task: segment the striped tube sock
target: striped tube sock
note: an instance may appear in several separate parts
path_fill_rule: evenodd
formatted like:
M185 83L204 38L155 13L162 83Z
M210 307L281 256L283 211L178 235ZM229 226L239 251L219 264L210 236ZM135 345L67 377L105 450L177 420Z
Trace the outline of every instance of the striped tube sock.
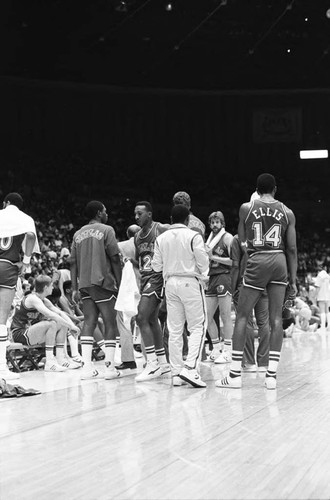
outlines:
M164 364L167 363L166 355L165 353L165 349L163 348L159 349L155 349L155 353L158 359L160 364Z
M116 344L119 346L117 347L121 347L120 340L120 336L116 337Z
M6 353L7 345L6 347L7 337L7 329L6 325L0 325L0 370L6 370L7 368L6 357Z
M218 338L216 339L212 339L212 348L216 350L220 350L220 339Z
M270 351L269 354L269 360L268 369L266 373L266 377L272 377L276 378L277 369L280 358L280 352L278 351Z
M90 364L92 360L92 352L94 340L93 336L81 336L81 347L83 363L86 364Z
M232 349L232 340L230 339L225 339L224 342L224 351L230 352Z
M147 355L147 361L157 361L157 358L155 350L155 346L153 345L151 346L145 347L146 357Z
M97 342L96 342L100 349L105 353L105 342L103 338L102 340L100 340Z
M105 340L105 364L110 363L110 366L114 366L114 360L116 345L116 340Z
M65 361L64 356L64 344L56 344L56 357L59 364L61 364Z
M46 362L49 361L51 361L54 357L54 346L46 345L45 348Z
M232 354L232 361L230 366L230 370L229 377L233 378L240 377L241 375L241 368L243 356L243 351L234 351L233 349Z

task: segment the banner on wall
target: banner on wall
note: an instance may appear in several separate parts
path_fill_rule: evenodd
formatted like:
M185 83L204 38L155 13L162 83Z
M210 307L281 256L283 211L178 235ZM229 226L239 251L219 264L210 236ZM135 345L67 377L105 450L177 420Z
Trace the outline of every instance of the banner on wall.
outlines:
M261 109L253 111L253 141L256 143L264 143L268 142L275 143L275 142L282 143L300 142L302 134L302 113L300 108L284 108L280 109L276 109Z

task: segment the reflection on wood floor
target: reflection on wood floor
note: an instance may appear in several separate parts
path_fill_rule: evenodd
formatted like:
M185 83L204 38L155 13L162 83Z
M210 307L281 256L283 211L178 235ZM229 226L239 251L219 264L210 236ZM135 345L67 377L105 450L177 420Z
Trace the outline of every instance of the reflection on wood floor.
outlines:
M264 374L244 373L242 390L216 388L213 381L226 373L226 368L203 362L201 372L208 386L205 390L189 387L171 387L170 381L134 382L135 371L119 379L108 381L80 381L79 370L62 373L24 372L19 383L25 387L34 387L44 392L39 396L0 401L0 500L38 499L45 500L170 499L330 499L330 335L325 333L296 333L284 342L276 391L267 391L263 386Z

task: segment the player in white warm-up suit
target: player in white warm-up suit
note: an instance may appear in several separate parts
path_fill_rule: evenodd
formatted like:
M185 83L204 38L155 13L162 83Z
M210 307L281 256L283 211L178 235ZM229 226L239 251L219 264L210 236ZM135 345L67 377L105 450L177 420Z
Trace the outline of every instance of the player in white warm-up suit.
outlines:
M172 207L171 218L172 224L166 232L157 237L155 244L152 265L154 271L163 273L167 306L167 323L169 331L169 354L173 379L173 385L182 385L185 381L196 387L206 387L200 376L198 369L207 325L207 320L204 291L202 282L206 279L209 267L209 259L206 252L202 236L195 231L188 228L189 214L188 208L182 205ZM188 355L184 364L182 357L182 347L183 341L182 334L185 320L190 334Z

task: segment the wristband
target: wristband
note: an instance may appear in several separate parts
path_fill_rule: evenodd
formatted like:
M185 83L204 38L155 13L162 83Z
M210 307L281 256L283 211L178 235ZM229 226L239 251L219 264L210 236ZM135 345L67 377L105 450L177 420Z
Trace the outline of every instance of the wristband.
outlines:
M29 256L24 255L23 259L22 261L24 265L29 265L30 263L31 257Z

